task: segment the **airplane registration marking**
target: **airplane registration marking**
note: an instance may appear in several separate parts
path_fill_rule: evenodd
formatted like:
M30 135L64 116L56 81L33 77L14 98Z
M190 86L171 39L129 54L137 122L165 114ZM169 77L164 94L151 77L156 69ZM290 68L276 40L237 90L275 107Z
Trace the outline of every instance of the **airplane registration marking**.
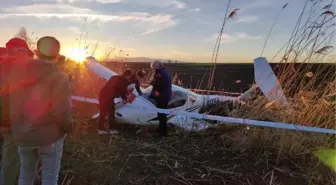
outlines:
M215 104L220 102L219 98L212 98L214 99L207 100L207 104L210 105L211 104Z

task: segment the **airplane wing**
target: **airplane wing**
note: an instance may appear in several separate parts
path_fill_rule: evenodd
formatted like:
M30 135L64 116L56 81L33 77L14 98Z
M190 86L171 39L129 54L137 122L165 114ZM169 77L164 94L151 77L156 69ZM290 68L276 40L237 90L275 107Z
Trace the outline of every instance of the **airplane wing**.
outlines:
M90 98L83 97L79 96L72 95L71 97L73 101L74 100L88 103L99 104L99 103L98 99ZM99 112L97 113L91 117L94 119L95 119L99 117Z
M95 104L99 104L99 100L94 98L87 98L85 97L72 95L71 98L73 100L84 102L89 103ZM115 104L117 104L121 102L123 100L120 98L115 98L114 100Z
M93 98L89 98L78 96L73 95L71 96L72 100L77 100L78 101L90 103L99 104L99 101L98 100Z
M84 59L84 63L87 68L102 78L105 78L103 79L108 80L113 76L117 75L118 74L114 72L108 68L98 63L98 61L93 57L87 57L85 61Z

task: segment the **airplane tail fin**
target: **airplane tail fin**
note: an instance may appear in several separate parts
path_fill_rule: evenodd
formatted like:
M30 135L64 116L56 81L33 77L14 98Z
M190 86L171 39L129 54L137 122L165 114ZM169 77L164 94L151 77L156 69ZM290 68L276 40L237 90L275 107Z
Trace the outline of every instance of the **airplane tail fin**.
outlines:
M266 59L267 58L259 57L254 60L254 66L255 80L263 94L271 101L277 101L280 103L286 104L287 102L285 95L280 83L277 78L271 67Z

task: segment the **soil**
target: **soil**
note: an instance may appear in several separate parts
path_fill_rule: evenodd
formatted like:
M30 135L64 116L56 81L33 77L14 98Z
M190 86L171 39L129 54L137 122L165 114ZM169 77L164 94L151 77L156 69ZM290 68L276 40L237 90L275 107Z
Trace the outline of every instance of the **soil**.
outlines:
M243 143L242 132L247 132L245 127L224 127L220 129L214 129L198 133L186 132L170 127L169 136L162 138L155 135L156 127L138 127L127 125L121 126L121 133L118 137L98 136L96 132L96 123L90 120L89 116L95 113L97 107L76 105L76 121L74 131L66 140L60 173L59 184L70 185L132 185L136 184L161 185L260 185L330 185L335 184L335 173L328 169L311 154L290 154L279 152L278 148L272 148L262 142L254 146Z
M139 127L124 125L121 129L121 133L118 137L98 136L95 131L96 124L84 117L79 115L76 120L76 133L69 137L65 146L60 177L64 184L75 185L113 184L124 185L138 184L201 185L215 184L222 185L280 185L305 184L324 185L335 184L335 173L325 167L314 157L309 154L288 155L284 153L279 153L278 149L260 145L254 146L248 146L238 142L243 128L239 127L232 129L211 130L200 133L187 133L175 128L170 128L170 133L168 137L163 138L155 136L156 127Z

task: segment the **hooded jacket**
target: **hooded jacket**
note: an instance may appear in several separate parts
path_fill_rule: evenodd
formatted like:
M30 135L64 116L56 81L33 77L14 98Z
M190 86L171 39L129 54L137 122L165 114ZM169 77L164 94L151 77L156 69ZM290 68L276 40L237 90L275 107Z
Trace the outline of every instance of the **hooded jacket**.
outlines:
M172 86L172 82L170 74L167 72L165 68L160 68L162 69L156 69L153 81L150 83L153 87L150 96L155 98L156 100L161 101L168 102L171 100Z
M0 125L2 133L10 131L10 124L9 113L8 86L9 73L12 65L12 63L22 64L20 63L25 62L21 60L29 60L27 59L19 59L15 57L9 57L7 56L1 60L0 63L0 84L1 92L0 90L1 100L1 120Z
M71 112L71 88L68 75L55 67L51 62L38 59L31 59L25 63L17 65L14 62L9 73L9 87L8 91L9 95L9 115L11 122L11 128L15 139L19 146L43 146L51 144L71 130L73 122Z

